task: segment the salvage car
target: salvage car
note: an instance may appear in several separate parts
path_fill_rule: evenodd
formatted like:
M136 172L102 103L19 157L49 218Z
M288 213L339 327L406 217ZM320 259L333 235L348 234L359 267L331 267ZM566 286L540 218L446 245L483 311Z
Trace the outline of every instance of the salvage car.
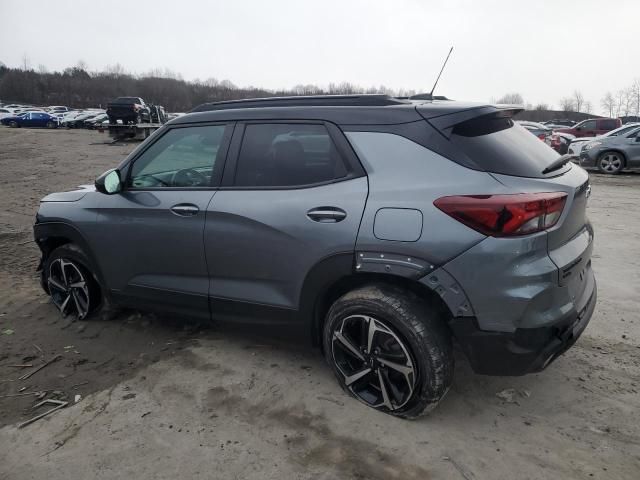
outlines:
M33 112L29 111L12 116L8 116L1 119L0 124L15 128L22 127L35 127L58 128L58 119L55 117L45 112Z
M625 168L633 169L640 168L640 127L636 127L627 132L617 135L595 139L585 145L582 149L580 155L580 165L586 168L595 167L601 172L607 174L618 174Z
M621 119L617 118L598 118L596 119L589 119L582 121L575 125L569 128L558 129L554 130L559 133L563 133L570 134L576 137L592 137L604 134L623 125Z
M311 343L320 347L339 384L354 398L379 411L408 419L434 409L452 385L454 362L453 341L459 345L476 373L496 375L519 375L543 370L576 341L590 321L596 302L596 283L591 264L593 230L585 212L591 189L587 172L552 150L512 120L519 107L389 98L385 95L340 95L274 98L205 104L161 127L123 161L97 178L94 185L48 195L40 203L33 234L42 254L39 270L43 287L61 313L83 319L110 306L119 305L217 321L270 324L271 328L305 328Z
M118 97L107 105L106 112L108 116L110 124L130 124L151 123L151 109L141 97Z
M577 138L573 139L569 145L568 149L568 153L579 157L581 153L584 146L590 142L603 138L614 136L622 135L636 129L640 124L640 123L627 123L621 127L606 133L603 135L595 137L587 137Z

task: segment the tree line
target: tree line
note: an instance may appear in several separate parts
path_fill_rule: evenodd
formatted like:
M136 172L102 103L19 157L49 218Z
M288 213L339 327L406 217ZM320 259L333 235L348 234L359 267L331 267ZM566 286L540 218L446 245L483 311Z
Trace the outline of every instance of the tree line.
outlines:
M103 71L89 72L84 61L61 72L49 72L42 64L35 70L25 61L21 68L8 68L0 63L0 100L6 103L26 103L45 106L50 105L64 105L76 108L103 107L111 100L120 96L140 96L148 102L164 106L168 111L177 112L187 111L200 104L208 102L275 96L335 94L381 93L397 96L409 96L417 93L412 90L392 90L384 86L364 88L347 82L333 83L324 88L313 85L299 85L287 90L272 90L254 87L238 87L228 80L218 80L214 78L204 80L184 81L179 74L168 70L156 69L141 75L136 75L128 72L120 65L107 66Z
M632 84L613 93L610 91L606 92L601 100L600 105L604 114L609 117L616 118L640 117L640 78L636 78ZM572 94L562 98L559 102L560 109L558 111L567 113L572 112L592 114L594 108L591 102L585 99L583 94L578 90L574 90ZM515 104L524 105L526 110L531 111L542 111L553 110L548 104L543 103L535 105L525 102L521 94L515 93L509 93L494 101L498 103Z

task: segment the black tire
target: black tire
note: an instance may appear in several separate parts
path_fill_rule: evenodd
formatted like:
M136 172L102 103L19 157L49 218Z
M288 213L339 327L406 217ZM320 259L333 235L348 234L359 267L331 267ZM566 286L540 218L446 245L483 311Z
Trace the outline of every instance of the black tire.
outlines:
M13 128L17 128L19 125L14 121L10 121L9 124L10 127Z
M624 169L626 161L624 156L622 153L615 151L605 151L598 156L597 165L598 170L602 173L607 174L615 175L620 173Z
M52 129L57 128L57 124L51 121L48 121L46 125L47 128Z
M381 284L362 287L341 296L329 310L323 330L323 344L326 359L331 366L340 384L346 392L371 407L392 415L404 418L412 418L432 411L448 391L453 379L454 361L451 337L447 327L437 310L413 293L396 287ZM373 318L375 331L373 335L367 333L367 338L381 337L384 345L393 345L394 351L367 353L367 345L362 345L365 333L363 329L358 333L359 327L354 322L360 318L364 319L369 329ZM346 336L352 346L357 344L360 355L367 358L360 360L340 337ZM372 371L348 386L346 378L350 380L368 369ZM409 358L395 362L396 367L390 368L389 358ZM376 394L375 382L379 382L379 398L374 398ZM413 372L399 373L398 366ZM384 388L385 381L391 388ZM393 394L394 398L390 399L388 392ZM352 371L346 373L341 368Z
M63 316L74 315L79 319L85 319L99 312L104 304L99 283L89 267L90 263L85 253L76 244L65 244L53 250L49 255L43 267L42 274L42 283L45 290L51 297L54 304L60 309ZM67 274L70 282L78 282L78 278L73 278L75 268L86 283L87 291L80 291L80 287L67 288L67 292L57 289L52 282L55 271L59 269L60 261L64 263ZM80 307L79 298L86 298L87 302L86 312L79 311ZM74 301L69 301L66 308L60 308L68 294L72 300L75 295ZM69 283L62 286L69 287Z

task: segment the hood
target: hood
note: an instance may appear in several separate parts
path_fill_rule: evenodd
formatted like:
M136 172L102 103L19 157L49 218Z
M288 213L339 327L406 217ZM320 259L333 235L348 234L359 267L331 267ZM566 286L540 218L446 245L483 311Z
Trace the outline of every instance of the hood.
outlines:
M78 189L62 192L52 193L44 197L40 202L74 202L79 200L83 198L87 193L96 191L94 185L82 185L76 188Z

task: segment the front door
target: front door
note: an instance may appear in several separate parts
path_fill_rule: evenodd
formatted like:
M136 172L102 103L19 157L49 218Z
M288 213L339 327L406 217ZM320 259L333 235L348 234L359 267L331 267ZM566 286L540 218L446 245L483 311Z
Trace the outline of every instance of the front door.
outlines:
M125 185L123 191L114 195L105 195L101 201L97 215L99 235L92 241L100 247L98 256L106 283L115 298L125 304L204 317L208 319L208 273L203 241L205 213L219 183L232 126L226 125L170 127L161 135L156 137L123 171Z
M214 319L288 321L297 318L302 288L318 265L341 256L347 269L351 270L356 239L368 192L367 179L340 131L329 123L249 123L236 127L222 188L208 206L205 233L205 249L210 271L211 312Z

